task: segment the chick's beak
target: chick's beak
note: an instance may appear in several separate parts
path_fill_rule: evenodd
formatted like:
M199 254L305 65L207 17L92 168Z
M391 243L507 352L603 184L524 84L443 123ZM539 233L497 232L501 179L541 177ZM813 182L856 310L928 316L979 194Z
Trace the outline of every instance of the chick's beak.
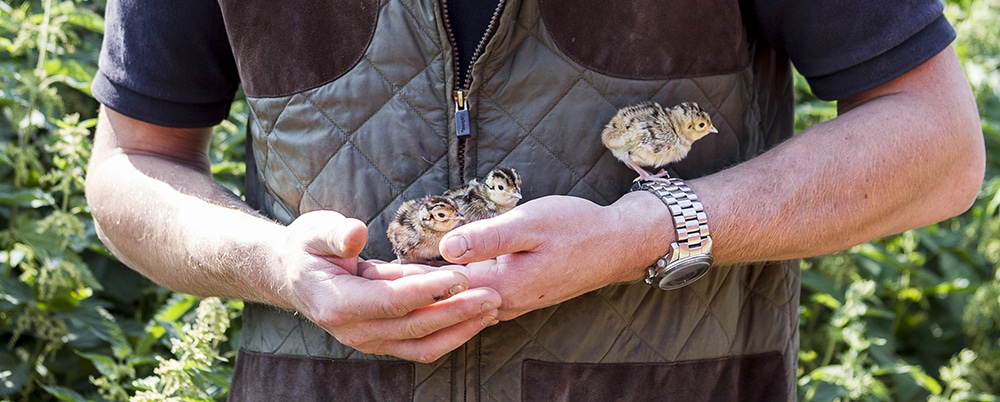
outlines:
M714 126L714 125L710 128L709 132L712 133L718 133L717 127L716 129Z
M515 190L511 195L513 198L520 199L522 198L521 191L519 190Z

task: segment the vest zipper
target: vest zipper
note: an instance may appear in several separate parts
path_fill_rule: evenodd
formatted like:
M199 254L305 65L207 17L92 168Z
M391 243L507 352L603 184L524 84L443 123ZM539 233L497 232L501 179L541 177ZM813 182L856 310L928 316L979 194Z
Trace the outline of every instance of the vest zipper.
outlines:
M476 61L480 56L488 40L493 34L496 28L496 22L505 4L505 0L499 0L485 32L476 47L467 70L465 76L456 78L455 87L452 96L455 106L454 116L457 140L457 156L459 176L465 182L466 162L465 158L466 144L471 133L471 120L469 114L469 101L472 85L472 71ZM457 45L451 25L448 13L447 0L441 0L444 24L452 47L457 54ZM456 55L453 59L453 69L457 77L459 70L459 59Z
M457 56L457 45L450 22L448 13L447 0L441 0L443 20L450 43L455 53L453 60L453 71L456 75L452 95L454 106L455 131L457 139L457 155L458 175L460 183L465 182L466 158L466 144L471 135L470 98L472 86L472 71L476 61L480 56L486 44L496 29L496 22L505 4L505 0L499 0L497 7L492 16L486 30L475 50L465 77L457 77L460 71L459 60ZM480 384L479 365L479 346L478 337L471 340L451 353L452 359L452 400L472 402L479 401Z
M453 92L453 99L455 103L455 122L456 136L460 138L460 139L471 134L469 113L468 108L468 91L460 89Z

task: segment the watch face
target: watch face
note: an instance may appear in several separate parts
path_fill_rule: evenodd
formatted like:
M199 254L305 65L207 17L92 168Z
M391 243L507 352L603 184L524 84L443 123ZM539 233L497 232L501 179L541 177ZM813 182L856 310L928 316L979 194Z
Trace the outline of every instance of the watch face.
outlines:
M676 261L668 266L664 272L658 286L664 290L674 290L685 286L695 281L706 274L712 263L712 257L707 255L696 255Z

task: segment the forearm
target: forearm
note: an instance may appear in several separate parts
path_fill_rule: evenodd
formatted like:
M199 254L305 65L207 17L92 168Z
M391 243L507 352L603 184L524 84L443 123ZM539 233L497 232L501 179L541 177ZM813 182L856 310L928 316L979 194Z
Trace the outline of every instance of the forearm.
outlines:
M702 200L709 220L716 264L729 264L811 257L845 249L869 240L938 222L964 212L974 200L983 179L985 156L982 134L975 104L954 53L950 49L905 76L857 98L840 102L840 116L815 126L758 157L715 174L686 181ZM633 266L647 264L664 254L676 236L666 228L672 227L671 218L653 194L628 194L611 207L621 211L623 227L635 229L628 241L617 246L632 249L623 256L621 278L639 275ZM632 263L636 255L644 262Z
M103 113L98 129L93 159L87 175L87 197L101 238L123 262L159 284L177 291L205 296L219 296L274 303L279 303L275 291L281 281L271 270L270 249L274 243L273 237L285 228L261 218L232 194L214 182L207 170L181 164L176 161L129 148L118 143L107 114ZM115 129L129 129L133 127L118 125Z
M941 221L966 210L977 195L983 176L985 156L976 106L953 53L947 51L905 76L860 99L841 101L841 116L812 128L759 157L733 168L689 183L703 199L711 222L717 260L721 263L787 259L814 256L844 249L872 239Z

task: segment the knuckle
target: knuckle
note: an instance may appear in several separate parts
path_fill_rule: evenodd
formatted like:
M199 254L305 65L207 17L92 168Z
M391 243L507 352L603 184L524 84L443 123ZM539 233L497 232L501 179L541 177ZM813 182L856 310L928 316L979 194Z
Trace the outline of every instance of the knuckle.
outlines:
M374 311L377 311L381 317L392 318L398 318L404 316L410 312L410 308L398 299L390 299L379 302L374 306L372 306Z
M380 347L379 348L380 343L375 343L367 342L369 343L364 343L356 345L347 345L345 342L345 345L349 346L363 353L370 354L384 354Z
M362 334L355 331L347 330L342 330L340 331L332 332L328 331L339 342L344 345L358 350L363 352L367 349L371 348L371 340Z
M403 326L400 331L401 338L406 339L416 339L421 338L433 332L430 324L417 320L408 320Z
M322 312L315 318L312 320L321 327L329 329L342 327L356 321L359 317L359 313L345 313L336 309L330 309Z
M348 346L354 347L367 341L358 330L359 326L355 325L360 321L359 312L349 313L334 309L330 309L314 316L308 317L311 321L324 330L335 337L340 342Z
M487 251L495 254L497 250L501 250L506 241L504 239L510 239L510 235L506 232L506 226L500 225L498 226L493 226L487 231L486 231L484 236L480 237L482 242L481 246L484 251Z
M432 363L442 357L444 353L436 352L432 354L421 354L415 357L414 361L419 363L426 364Z

